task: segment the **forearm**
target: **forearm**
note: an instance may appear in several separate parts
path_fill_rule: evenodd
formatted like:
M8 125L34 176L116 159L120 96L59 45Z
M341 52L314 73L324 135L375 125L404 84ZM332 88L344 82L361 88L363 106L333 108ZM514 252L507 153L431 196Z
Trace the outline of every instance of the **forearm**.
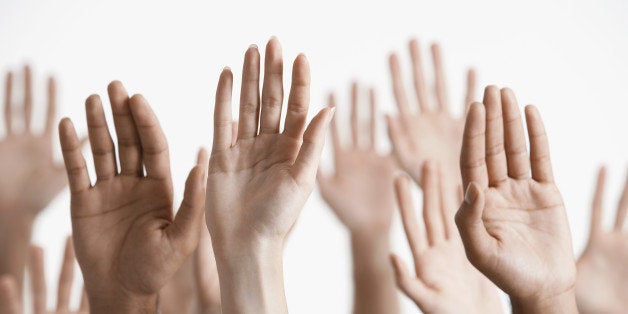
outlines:
M559 295L551 297L542 297L525 300L519 300L515 298L511 298L511 302L513 313L524 313L528 314L543 313L578 313L575 298L575 294L573 290L565 291Z
M388 231L383 233L378 233L352 234L351 239L352 254L353 260L354 292L354 313L399 313L397 293L393 270L391 266L389 256L390 252Z
M33 219L19 215L16 217L6 214L0 214L0 274L8 274L14 277L21 293L24 270L28 257L30 244Z
M225 246L221 249L216 249L216 257L220 286L222 313L287 313L287 307L284 289L283 274L283 244L279 242L267 243L257 242L244 247L240 245L234 246Z

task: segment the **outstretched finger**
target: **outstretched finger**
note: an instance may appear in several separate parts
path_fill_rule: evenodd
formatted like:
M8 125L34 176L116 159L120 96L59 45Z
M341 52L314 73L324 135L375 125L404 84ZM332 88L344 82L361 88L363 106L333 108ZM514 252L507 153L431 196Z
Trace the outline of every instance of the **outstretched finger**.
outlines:
M409 44L409 47L413 72L412 70L413 77L414 87L420 111L424 112L430 110L428 100L424 75L423 70L422 61L419 42L417 39L412 39Z
M283 100L283 62L280 42L274 37L268 41L266 48L264 72L264 79L262 91L262 99L260 125L260 133L278 133L280 128L281 113Z
M231 104L232 92L233 76L230 68L225 67L220 75L216 92L214 112L214 126L212 152L218 152L229 148L237 139L237 132L232 134L232 123Z
M13 76L12 72L8 72L5 78L4 111L4 115L6 134L9 135L13 133L12 120L13 122L12 115L12 96Z
M475 96L476 82L477 78L476 71L472 68L467 71L467 82L465 99L465 103L463 105L465 115L468 111L470 107L472 102L475 101Z
M70 187L70 191L74 194L81 192L90 188L91 184L86 165L86 163L81 151L82 145L78 138L73 125L70 119L64 117L59 124L59 134L63 157Z
M86 99L86 114L89 136L97 177L97 181L103 181L113 178L117 173L117 167L116 162L115 149L108 127L101 101L99 95L92 95Z
M369 91L370 116L369 119L369 143L368 148L375 150L377 146L376 136L377 134L377 121L376 123L377 115L377 108L376 97L374 88L371 88Z
M8 275L2 275L0 278L0 312L8 314L21 314L22 310L20 298L16 281L14 278Z
M26 65L24 68L24 98L23 102L24 124L24 129L25 133L29 133L31 131L32 111L33 101L32 78L32 72L30 66Z
M57 311L64 313L69 311L69 306L72 286L74 275L74 267L75 257L72 239L71 237L67 237L64 252L64 256L61 271L59 277L58 289L57 306Z
M49 136L52 134L54 127L55 123L56 109L57 105L56 100L56 80L51 76L48 80L47 97L47 105L46 120L45 124L44 133Z
M351 116L350 121L351 129L351 133L352 147L356 148L360 147L359 124L358 102L359 92L359 88L357 82L354 82L351 87Z
M260 55L256 45L251 45L246 52L243 67L240 101L239 122L239 130L238 139L246 139L256 137L258 130L258 125L260 110L259 78L260 74Z
M592 205L591 215L590 234L589 238L592 240L596 238L602 231L603 204L606 176L606 167L600 167L598 171L597 179L595 189Z
M142 150L143 161L146 169L146 173L147 177L159 179L170 179L170 166L168 146L166 138L157 118L145 98L140 94L132 96L129 103L134 122L137 128Z
M117 136L118 149L120 165L120 175L143 176L142 155L142 151L138 132L130 110L130 98L123 84L119 81L113 81L108 86L108 94L110 101L114 124Z
M440 110L445 111L449 110L447 95L445 73L442 59L440 47L438 44L433 44L431 47L434 69L435 82L436 96L438 104Z
M548 139L542 119L536 107L529 105L525 109L528 132L530 144L530 160L532 176L533 179L540 182L554 182L550 156L550 152Z
M302 184L307 185L313 183L318 169L321 152L325 141L325 134L333 115L335 108L325 108L320 111L312 120L308 126L303 136L303 141L298 155L292 167L292 175L296 182Z
M508 174L510 178L519 179L525 179L530 177L530 161L526 145L524 131L518 103L513 91L507 87L501 90L502 109L504 129L504 143L507 159Z
M36 246L31 246L30 250L29 273L31 284L33 303L33 312L36 314L41 314L46 313L46 283L45 278L43 248Z
M627 176L625 183L623 191L618 206L614 228L616 232L621 232L623 228L626 215L628 211L628 178Z
M399 64L399 59L396 53L392 53L389 57L389 66L394 96L400 115L404 117L410 115L409 103L403 82L400 65Z
M472 181L477 183L483 188L488 186L487 169L485 157L486 117L486 113L483 104L477 102L472 104L466 119L461 152L460 163L463 185L467 185Z
M395 181L395 190L398 206L401 216L404 229L415 263L417 263L422 252L426 249L427 245L425 238L421 235L421 231L419 226L418 221L412 201L412 197L410 193L410 179L404 175L398 176Z
M310 68L306 56L303 54L299 54L293 63L292 80L285 122L284 134L295 139L301 139L305 128L307 118L307 114L310 101Z

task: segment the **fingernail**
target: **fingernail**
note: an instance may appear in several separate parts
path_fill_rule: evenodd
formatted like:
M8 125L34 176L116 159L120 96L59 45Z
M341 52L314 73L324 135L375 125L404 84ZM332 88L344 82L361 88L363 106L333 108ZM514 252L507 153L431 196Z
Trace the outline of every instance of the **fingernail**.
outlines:
M228 66L225 66L223 69L223 71L229 71L232 69Z
M466 191L465 196L465 202L469 204L473 204L477 198L478 197L478 193L477 189L472 187L472 184L469 184Z
M258 46L255 44L251 44L249 47L249 49L253 48L254 49L258 49Z

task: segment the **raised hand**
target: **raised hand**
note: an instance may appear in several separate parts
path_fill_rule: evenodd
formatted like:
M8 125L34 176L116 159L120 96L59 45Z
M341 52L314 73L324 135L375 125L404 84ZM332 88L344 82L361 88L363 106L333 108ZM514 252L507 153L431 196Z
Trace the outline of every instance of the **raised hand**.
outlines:
M335 118L331 123L331 132L334 151L334 175L318 175L318 182L322 197L332 209L343 224L349 229L353 256L354 286L354 313L398 313L397 293L394 285L394 276L388 260L389 244L389 232L394 205L394 200L392 184L395 167L391 156L379 154L376 149L376 106L374 90L369 90L370 112L369 119L360 119L358 113L358 101L359 88L356 82L352 85L351 100L351 141L349 145L342 146ZM335 98L331 95L329 101L331 107L335 107Z
M88 302L84 289L83 291L80 304L78 310L70 310L70 298L74 275L74 271L75 255L73 247L72 238L67 237L61 271L59 278L57 300L56 309L52 311L46 310L46 286L45 279L43 250L39 247L31 247L30 268L31 285L33 300L33 314L44 314L46 313L55 314L89 313L88 308Z
M398 109L398 116L387 116L389 135L392 141L394 155L402 168L417 182L421 182L420 177L422 164L427 160L437 160L441 162L446 181L457 186L460 182L459 163L458 165L464 121L462 117L458 118L452 115L447 97L445 73L440 51L440 45L432 44L431 49L434 71L434 92L429 92L423 70L421 51L418 40L414 39L409 42L409 50L412 62L412 69L415 97L409 97L405 89L398 55L394 53L390 55L389 62L393 90ZM467 76L467 89L464 106L465 112L474 98L475 82L475 74L474 70L469 70Z
M621 313L628 309L628 235L624 230L624 223L628 207L628 178L617 208L615 223L612 230L605 231L602 226L603 208L603 200L606 172L606 168L600 168L592 208L590 235L586 248L577 262L576 299L579 311L583 313Z
M331 122L331 135L334 152L334 173L330 175L319 174L318 181L322 197L328 204L340 220L349 230L353 234L372 234L377 231L387 239L394 207L394 198L392 185L395 166L391 156L378 153L376 149L376 121L377 115L374 91L370 90L370 114L369 119L358 119L358 101L359 87L355 82L352 87L351 106L351 140L349 145L342 146L336 119ZM332 94L329 99L330 107L336 107L334 98Z
M246 51L243 69L239 120L236 135L232 131L231 104L232 72L227 68L221 73L216 94L216 102L214 110L214 135L209 167L207 190L206 218L214 249L219 273L223 312L270 312L287 312L283 287L282 255L284 243L289 232L294 226L302 208L313 188L326 130L333 111L327 107L320 111L305 129L309 103L310 83L309 65L304 55L299 55L294 62L292 74L292 84L288 101L284 129L280 132L281 109L283 100L282 73L283 64L279 42L273 38L268 43L266 50L264 76L260 105L259 81L260 57L257 46L252 46Z
M42 248L33 245L30 250L29 275L31 283L30 287L33 300L32 312L35 314L84 314L88 313L88 307L87 298L84 290L81 298L81 302L79 308L75 310L70 310L70 299L73 282L75 257L71 238L67 237L61 271L59 277L56 309L51 311L47 311L46 304L47 296L44 267L44 256ZM13 314L22 314L22 309L21 300L17 289L17 285L12 277L8 276L4 276L0 281L0 313Z
M67 184L63 166L54 161L52 151L52 135L55 122L56 100L56 84L54 78L49 78L47 84L47 109L45 123L42 134L34 132L32 125L33 93L31 68L25 65L23 86L24 94L20 98L20 106L13 106L14 79L12 73L7 73L5 81L4 108L5 136L0 139L0 178L0 248L0 274L11 274L20 288L27 258L32 224L35 218L57 195Z
M416 277L410 274L404 262L397 255L391 255L398 286L403 293L415 302L424 313L503 313L496 287L474 267L467 259L461 239L454 222L452 207L458 206L459 202L452 202L442 176L442 170L429 160L424 164L422 172L423 208L423 219L425 226L425 235L419 229L410 191L410 180L403 175L395 180L395 189L405 232L412 252Z
M569 228L561 195L553 180L548 141L539 112L534 106L527 106L525 110L530 147L529 156L526 147L525 136L517 102L512 90L488 86L485 91L483 104L479 103L472 104L467 117L460 161L461 173L466 192L464 201L456 216L456 220L468 257L472 264L509 295L515 312L575 312L574 287L576 273Z
M112 82L108 89L118 141L120 171L116 161L115 147L110 135L100 99L96 94L86 100L87 121L97 180L92 186L74 127L69 119L62 119L59 128L63 155L70 183L72 226L77 259L84 275L85 286L89 299L91 313L155 312L158 292L194 250L197 244L202 223L206 176L205 164L196 165L190 173L186 183L183 202L175 217L173 213L173 197L168 148L165 137L154 114L145 99L139 94L130 98L120 82Z

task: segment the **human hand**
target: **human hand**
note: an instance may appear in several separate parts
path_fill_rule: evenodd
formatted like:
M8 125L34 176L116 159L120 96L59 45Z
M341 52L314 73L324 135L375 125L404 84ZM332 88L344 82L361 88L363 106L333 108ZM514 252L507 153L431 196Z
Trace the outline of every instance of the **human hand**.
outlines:
M619 202L613 230L604 231L602 226L603 208L603 200L606 172L606 168L600 168L592 207L590 236L586 247L577 263L576 299L580 313L621 313L628 309L628 255L628 236L623 229L625 219L628 208L628 178Z
M434 162L429 161L423 164L421 187L423 191L423 219L425 226L425 236L419 229L410 191L410 180L403 175L395 180L395 190L405 232L412 252L416 277L410 274L405 263L396 255L391 256L396 276L397 284L402 292L416 303L423 313L503 313L496 287L475 268L471 264L466 257L463 245L455 225L451 207L457 207L460 202L451 202L441 170Z
M0 165L0 175L3 179L0 183L0 216L10 215L14 218L23 217L22 220L31 222L39 212L44 209L53 198L64 188L67 183L63 166L54 161L52 151L52 135L55 123L56 103L56 82L51 76L47 83L47 105L46 120L43 133L39 134L34 133L32 127L32 114L33 100L32 75L30 67L24 66L24 93L21 106L18 115L13 112L16 108L12 105L13 91L13 74L9 72L6 76L6 82L4 106L6 134L0 141L0 157L3 161ZM23 124L23 129L20 133L16 125Z
M46 307L47 296L44 267L44 257L42 248L33 245L30 250L29 275L31 282L30 287L32 291L33 305L32 310L34 314L71 314L88 313L88 306L87 299L84 289L81 299L80 307L76 310L70 310L70 298L74 275L74 267L75 257L72 242L69 236L66 241L61 272L59 276L57 302L56 310L48 311ZM4 275L0 281L0 313L13 314L22 314L22 308L20 294L16 283L12 276Z
M43 313L58 314L89 313L89 308L86 294L84 290L83 291L80 304L77 310L70 310L70 298L74 275L75 254L71 237L67 237L61 271L59 278L56 310L50 311L46 310L46 303L47 297L44 266L44 257L42 248L35 246L31 247L30 265L30 275L33 300L33 310L34 314L45 314Z
M320 173L317 177L321 195L343 224L348 228L352 235L381 234L387 240L394 209L394 199L392 185L395 166L391 156L379 154L376 148L376 120L377 114L374 90L370 90L369 94L370 102L370 117L360 122L358 115L358 99L359 87L355 82L352 87L351 98L351 144L343 147L338 130L337 119L333 119L331 123L331 134L334 157L334 175L325 175ZM329 102L331 108L336 106L334 96L330 95Z
M422 164L428 160L439 160L442 164L446 181L457 186L460 181L459 158L464 122L464 117L456 117L451 114L447 97L444 68L439 44L432 44L431 48L434 70L434 93L429 93L424 75L419 42L415 38L409 42L409 49L412 62L413 83L416 97L416 101L410 101L405 89L398 55L394 53L390 54L389 63L393 90L398 109L398 116L387 116L389 136L392 143L394 155L401 167L417 182L421 182L420 176ZM467 88L464 107L466 112L475 95L476 76L474 70L470 69L467 74ZM411 103L417 104L414 109Z
M145 99L139 94L130 98L120 82L112 82L108 89L118 141L120 168L118 173L114 145L110 135L100 99L96 94L86 100L87 120L97 179L96 183L92 186L73 125L68 118L61 120L59 130L64 159L70 183L72 226L77 258L83 272L92 313L109 312L155 312L158 292L196 247L202 223L206 175L205 164L200 164L192 169L186 183L183 202L175 217L172 211L173 197L168 148L165 137L154 114Z
M259 79L260 57L256 46L251 46L246 52L243 70L239 120L236 134L232 134L231 102L232 72L227 68L221 73L216 94L216 103L214 111L214 137L208 172L206 216L218 267L223 312L287 312L283 288L282 253L286 237L295 224L302 208L313 188L326 130L332 113L331 108L325 108L314 117L304 133L309 103L310 79L308 63L304 55L299 55L294 62L291 88L283 133L279 128L283 98L281 49L277 40L272 38L266 48L265 71L260 110Z
M463 183L466 188L464 201L456 216L456 220L469 261L510 296L515 311L531 312L576 311L573 293L576 273L569 228L561 195L553 180L547 136L538 110L533 105L525 108L528 135L530 140L530 154L527 153L524 131L515 96L511 90L490 86L485 89L484 104L473 103L468 114L464 134L460 164Z

